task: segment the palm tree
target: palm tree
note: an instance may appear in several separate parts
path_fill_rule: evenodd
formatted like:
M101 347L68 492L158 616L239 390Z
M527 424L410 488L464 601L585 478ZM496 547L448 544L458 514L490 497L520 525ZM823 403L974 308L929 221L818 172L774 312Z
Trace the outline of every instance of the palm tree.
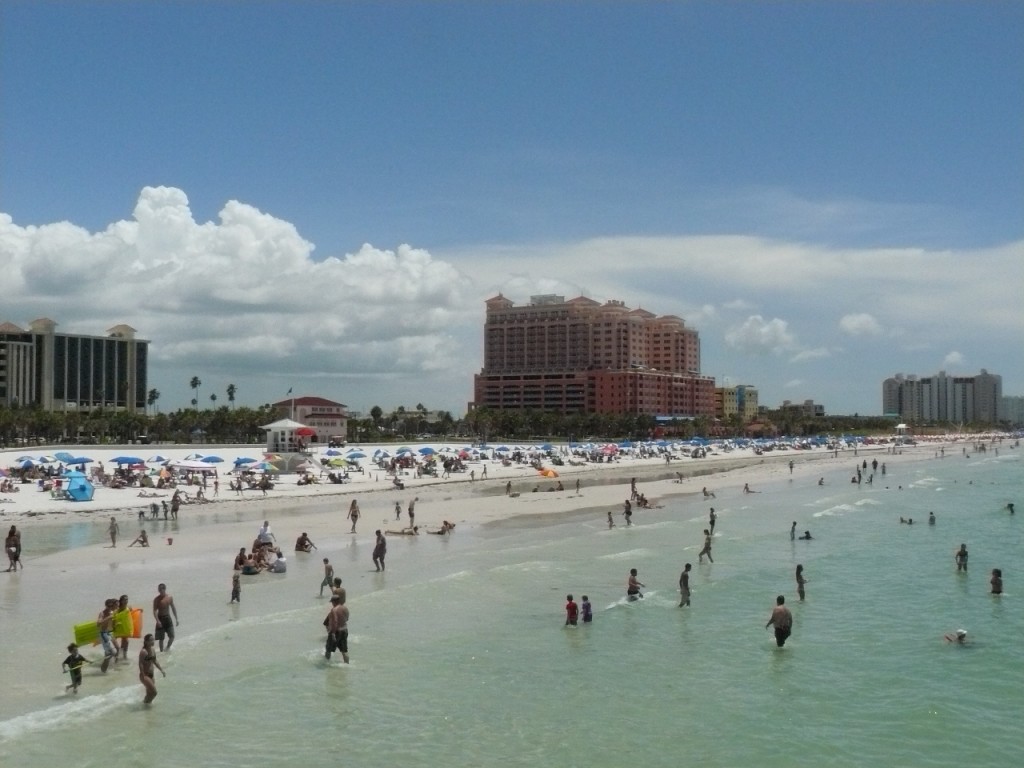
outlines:
M198 391L202 383L200 379L196 376L193 376L190 382L190 387L195 393L195 397L192 401L193 406L197 407L199 394Z
M234 407L235 398L237 391L237 387L232 383L227 386L226 391L229 403L230 403L232 408Z
M158 389L154 388L148 391L147 398L147 406L155 408L156 402L160 397L160 393Z
M216 401L217 397L216 393L211 393L210 397L211 403L215 406Z

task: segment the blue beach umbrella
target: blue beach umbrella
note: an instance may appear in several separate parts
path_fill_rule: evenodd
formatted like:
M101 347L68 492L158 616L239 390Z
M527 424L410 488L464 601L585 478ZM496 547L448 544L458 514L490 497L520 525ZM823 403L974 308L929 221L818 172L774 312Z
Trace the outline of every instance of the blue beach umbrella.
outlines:
M143 464L144 462L141 458L132 456L118 456L111 459L112 463L119 465L130 464L128 465Z
M93 462L93 459L88 457L72 457L64 463L68 464L77 465L89 463Z
M432 455L436 453L436 449L429 446L425 446L420 448L418 452L422 455Z
M338 456L342 455L342 452L332 448L325 451L325 455L330 456Z
M149 463L163 463L169 460L161 455L158 454L151 457L146 461Z
M258 459L247 457L240 457L235 459L233 463L236 467L242 464L251 464L259 461Z
M366 458L366 454L358 451L354 451L347 454L346 457L348 459L357 459Z
M70 459L74 458L73 455L68 452L56 452L55 457L59 462L68 463Z
M17 462L16 466L21 469L30 469L38 463L33 459L27 458Z
M199 460L209 464L216 463L221 463L225 460L218 456L212 455L210 456L205 456Z

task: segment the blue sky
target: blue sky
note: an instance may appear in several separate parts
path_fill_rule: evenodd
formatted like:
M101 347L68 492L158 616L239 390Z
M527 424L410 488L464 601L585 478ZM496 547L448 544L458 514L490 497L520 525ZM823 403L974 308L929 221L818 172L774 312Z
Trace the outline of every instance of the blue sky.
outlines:
M12 1L0 6L0 254L8 287L0 319L22 324L47 314L68 331L96 333L124 321L153 341L151 378L165 409L187 404L193 374L215 393L235 382L242 402L256 404L280 398L288 388L338 399L357 410L419 403L463 413L482 357L483 300L501 291L519 303L538 293L593 296L682 317L701 331L704 374L759 386L764 404L813 398L832 412L879 413L881 380L894 373L1001 372L1006 394L1023 394L1024 270L1024 5L1017 3L53 3Z

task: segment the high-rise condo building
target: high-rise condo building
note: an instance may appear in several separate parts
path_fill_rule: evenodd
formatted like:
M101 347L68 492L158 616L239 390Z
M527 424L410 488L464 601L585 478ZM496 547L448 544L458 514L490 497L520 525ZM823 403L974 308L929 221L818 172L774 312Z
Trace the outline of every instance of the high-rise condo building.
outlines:
M566 301L561 295L532 296L528 305L518 306L500 294L486 301L483 368L475 377L473 406L502 410L527 409L572 413L642 414L672 418L713 417L715 408L714 379L700 375L700 344L697 331L687 327L682 319L674 315L657 316L643 309L630 309L620 301L598 302L582 296Z
M982 369L980 374L972 376L949 376L943 371L933 376L925 377L897 375L882 381L883 414L897 417L902 420L918 423L982 423L995 424L1001 420L1000 410L1002 405L1002 377Z
M148 341L135 338L135 329L123 324L108 329L106 336L90 336L56 333L56 322L47 318L34 320L26 330L10 322L0 322L0 406L37 406L46 411L90 410L101 407L112 410L145 411L147 394Z

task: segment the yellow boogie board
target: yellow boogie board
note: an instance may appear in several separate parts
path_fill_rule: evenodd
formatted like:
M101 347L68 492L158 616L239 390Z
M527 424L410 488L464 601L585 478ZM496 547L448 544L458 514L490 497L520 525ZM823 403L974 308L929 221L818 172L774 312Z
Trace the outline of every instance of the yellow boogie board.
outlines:
M143 609L139 608L131 608L126 610L114 613L113 631L114 638L142 638L143 617L142 619Z
M114 613L113 628L113 637L118 638L141 638L143 625L143 610L138 607ZM100 642L100 633L96 620L76 625L73 628L76 645L83 646L91 644L97 646Z
M76 645L81 646L92 644L99 644L100 638L98 623L95 621L91 621L80 624L74 625L73 630Z

